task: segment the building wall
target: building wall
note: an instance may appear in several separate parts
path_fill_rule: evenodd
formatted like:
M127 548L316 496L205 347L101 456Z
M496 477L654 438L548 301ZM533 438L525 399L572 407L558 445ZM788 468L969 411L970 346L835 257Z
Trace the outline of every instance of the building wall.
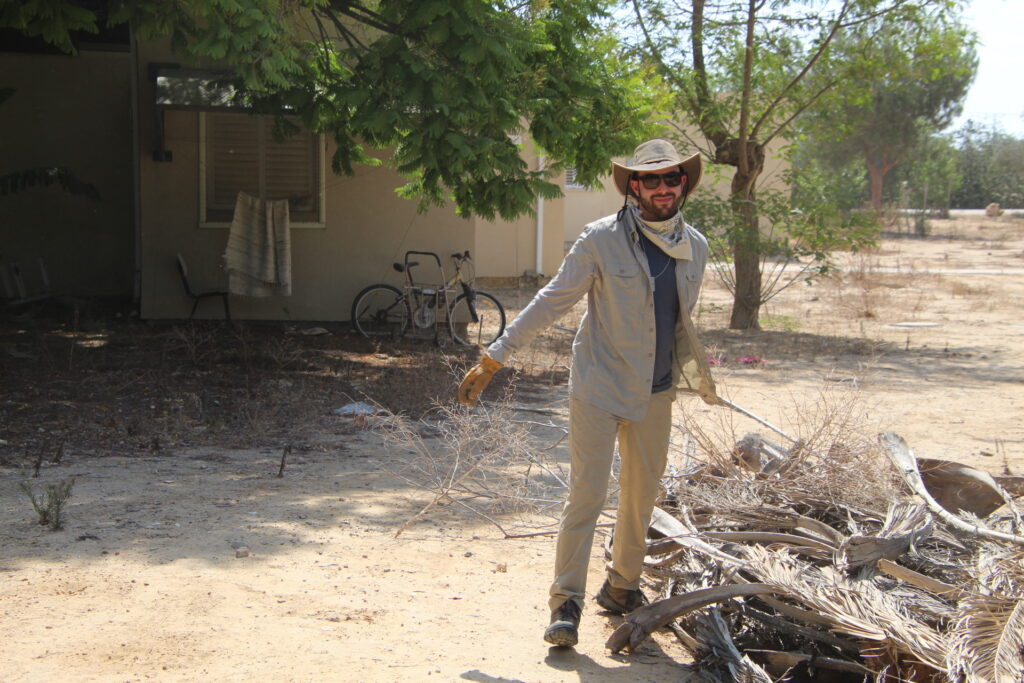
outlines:
M550 277L559 269L563 255L562 245L565 215L565 197L543 201L540 211L543 220L538 221L538 206L535 201L533 213L524 215L513 221L475 219L475 250L477 276L491 278L515 278L527 275L544 275ZM532 144L524 144L523 156L531 169L539 169L542 162ZM537 254L538 228L541 232L541 250L540 269L538 273Z
M0 87L13 87L16 93L0 106L0 174L36 167L65 166L82 180L95 186L101 195L100 202L65 192L58 187L38 187L0 198L0 262L20 261L25 269L29 287L33 289L36 258L44 258L55 295L131 297L133 258L133 189L129 53L81 51L77 56L0 53Z
M525 215L513 221L488 221L481 219L475 220L475 250L476 272L479 277L496 278L516 278L526 275L541 275L551 277L558 269L563 258L564 208L564 199L544 200L543 207L543 220L541 226L541 260L539 273L537 267L537 244L538 222L535 214Z
M619 194L612 181L611 174L602 178L603 187L599 190L564 188L565 198L563 241L563 249L567 251L586 225L601 218L615 213L622 207L623 197Z
M326 164L326 228L291 228L292 294L287 297L231 297L232 315L244 319L295 320L348 320L353 297L366 285L383 281L400 287L403 277L391 268L407 250L434 251L445 257L445 267L451 272L450 253L474 248L474 223L459 217L450 209L433 209L419 215L416 202L397 198L393 190L405 183L397 173L385 167L360 167L355 177L335 176ZM154 87L145 77L149 63L175 61L159 44L142 47L138 67L143 80L139 100L142 137L140 166L142 207L142 269L141 316L150 319L187 317L192 302L184 293L175 267L175 254L182 253L189 265L191 277L199 287L226 286L227 279L222 258L228 236L228 228L199 228L199 112L189 111L165 111L165 147L173 154L170 162L155 162L150 154L156 146ZM219 317L223 315L218 299L201 302L197 317Z

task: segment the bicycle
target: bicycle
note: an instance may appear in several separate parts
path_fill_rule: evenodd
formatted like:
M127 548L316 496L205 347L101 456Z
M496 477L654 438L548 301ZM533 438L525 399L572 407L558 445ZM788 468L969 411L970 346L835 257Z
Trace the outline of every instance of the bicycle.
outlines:
M367 338L386 336L392 338L402 337L411 324L415 329L433 331L435 341L439 346L445 344L441 328L446 327L452 339L459 344L485 346L493 342L503 333L506 323L506 315L503 306L492 294L472 288L473 276L463 276L462 268L473 265L468 251L451 255L455 268L455 275L446 280L440 257L435 252L407 251L401 263L394 263L392 268L405 275L405 286L401 289L388 284L374 284L363 289L353 301L351 313L352 324L358 333ZM413 277L413 270L421 263L410 260L413 255L433 258L441 275L442 284L417 283Z

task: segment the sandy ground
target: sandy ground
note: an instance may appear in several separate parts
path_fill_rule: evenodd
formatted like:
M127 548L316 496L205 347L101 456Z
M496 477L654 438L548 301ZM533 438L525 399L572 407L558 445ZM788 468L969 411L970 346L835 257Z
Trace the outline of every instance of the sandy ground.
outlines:
M387 472L406 455L388 449L373 431L355 431L319 441L327 446L292 454L281 478L277 450L175 449L143 457L69 458L42 471L41 483L76 477L65 528L54 533L39 525L19 485L26 473L0 469L0 630L0 681L98 680L465 681L675 681L688 679L685 653L668 634L659 634L636 655L612 656L603 644L619 621L588 604L576 650L549 648L542 641L554 543L549 536L505 540L492 525L453 507L438 508L396 537L394 532L430 499ZM938 222L927 240L891 236L869 254L845 256L842 279L792 287L765 308L766 330L742 333L726 330L729 296L709 279L699 322L710 350L724 361L715 369L724 395L783 428L798 433L813 422L815 400L823 391L855 406L870 429L899 431L920 455L959 460L998 473L1024 474L1024 320L1024 220ZM722 418L721 411L689 402L683 408L708 423ZM595 546L591 577L593 589L601 582L602 552ZM745 418L735 418L734 429L771 434ZM554 388L545 404L559 408L565 389ZM752 366L736 359L753 355L764 360Z

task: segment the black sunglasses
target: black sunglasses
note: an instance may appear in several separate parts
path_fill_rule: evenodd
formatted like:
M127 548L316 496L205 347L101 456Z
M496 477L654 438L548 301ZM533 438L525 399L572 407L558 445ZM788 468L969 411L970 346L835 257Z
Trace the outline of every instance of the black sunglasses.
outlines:
M681 185L685 176L680 171L667 172L669 173L646 175L644 176L634 175L634 178L640 182L647 189L652 190L658 188L662 182L668 187L677 187Z

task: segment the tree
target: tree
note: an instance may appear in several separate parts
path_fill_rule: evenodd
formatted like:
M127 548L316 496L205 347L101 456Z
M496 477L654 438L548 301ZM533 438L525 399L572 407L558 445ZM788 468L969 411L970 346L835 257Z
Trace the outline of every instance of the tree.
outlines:
M891 171L892 180L902 189L899 193L906 205L900 208L919 210L915 229L920 232L925 229L924 215L931 209L937 209L947 217L953 193L963 179L957 163L957 150L951 135L933 134L922 138L907 154L906 159ZM884 200L892 201L896 192L891 190Z
M996 128L987 127L969 120L955 135L957 142L957 152L956 167L961 181L953 193L952 206L959 208L983 208L993 201L1005 207L1024 207L1024 140L1008 134Z
M766 145L791 131L797 118L849 77L832 45L843 33L876 23L881 16L893 22L917 22L932 3L922 0L840 0L830 3L752 0L741 2L697 0L631 0L637 50L653 63L674 93L674 111L691 116L703 140L698 140L682 126L676 135L703 150L711 160L734 167L730 196L733 220L727 229L734 275L734 303L729 326L735 329L758 328L758 312L765 299L761 269L765 252L773 250L775 242L762 238L756 185L764 166Z
M830 142L830 152L836 158L863 157L870 179L870 202L875 211L882 210L885 176L933 134L945 128L959 112L977 67L975 36L962 25L945 17L931 16L918 23L894 21L887 17L860 27L837 42L836 49L843 53L851 73L860 77L852 86L836 89L814 113L811 125L820 137Z
M30 0L0 3L0 26L13 27L71 52L71 31L96 31L98 5L112 25L128 22L139 39L169 38L177 55L196 62L214 60L232 69L239 96L261 113L296 113L311 130L332 136L338 148L331 162L335 172L351 174L356 163L375 164L366 147L391 150L391 163L410 180L400 194L421 199L422 206L452 201L461 213L508 219L531 210L536 196L555 197L560 189L548 179L565 166L575 166L579 180L588 184L607 171L609 157L629 151L644 131L647 114L642 83L616 55L616 43L601 30L606 0L552 0L525 4L507 0L181 0ZM551 159L545 170L529 169L521 159L516 138L526 131Z

